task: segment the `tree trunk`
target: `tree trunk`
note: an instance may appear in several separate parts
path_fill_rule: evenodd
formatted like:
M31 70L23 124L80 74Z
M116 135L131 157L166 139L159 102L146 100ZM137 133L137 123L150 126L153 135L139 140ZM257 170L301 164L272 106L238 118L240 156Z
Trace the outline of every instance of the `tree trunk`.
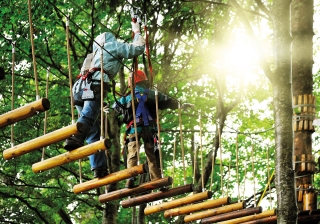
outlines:
M294 102L294 106L301 104L313 104L314 96L312 96L313 86L312 66L313 64L313 44L312 40L313 36L313 0L293 0L291 6L291 30L293 39L292 46L292 90L294 99L302 99ZM307 155L312 155L312 134L314 129L309 118L301 116L306 113L305 108L309 112L308 115L312 115L314 108L309 106L310 107L297 107L298 111L294 114L300 117L300 121L295 123L297 127L294 130L294 146L295 164L296 176L310 175L296 179L296 187L303 186L302 188L310 188L312 181L311 176L312 172L301 163L299 163L302 159L309 160ZM303 210L303 203L302 196L303 192L301 189L298 199L298 206L299 210ZM307 167L311 163L306 163ZM316 209L316 204L312 206Z
M112 141L112 154L110 149L109 151L108 149L108 159L109 161L108 165L111 164L109 167L110 172L115 172L120 170L120 129L117 118L116 118L114 113L115 112L111 111L108 114L108 134L110 138ZM106 203L105 206L106 206L104 212L103 219L103 223L108 224L117 224L116 220L118 211L119 202L116 200L117 201ZM107 186L108 192L114 191L114 190L118 189L118 183L116 183Z
M275 183L277 194L277 222L289 224L292 223L296 223L297 217L297 207L295 201L295 185L293 167L293 137L292 114L291 64L290 45L292 40L290 34L290 6L291 0L275 0L273 8L274 20L275 67L275 72L272 81L273 87L275 126L275 148L276 164Z
M218 152L220 142L219 141L219 131L217 128L214 139L213 146L214 149L212 150L208 153L206 162L204 165L203 177L204 181L204 186L206 186L209 180L211 172L212 172L212 164L216 164L215 163L216 158L217 154L217 150ZM219 113L217 120L219 120L220 129L220 133L222 133L224 127L227 114L223 109L219 109L224 106L220 105L217 107L217 111L221 111L223 112ZM201 174L197 181L197 185L195 188L194 192L202 192L202 177ZM214 159L214 162L212 163L212 159ZM220 186L221 190L223 186Z

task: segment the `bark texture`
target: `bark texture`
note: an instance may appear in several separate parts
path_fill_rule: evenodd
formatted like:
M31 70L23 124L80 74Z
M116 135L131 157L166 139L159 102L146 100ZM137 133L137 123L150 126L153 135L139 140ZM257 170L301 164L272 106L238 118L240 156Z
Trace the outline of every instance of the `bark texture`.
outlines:
M110 172L115 172L120 170L120 129L119 124L114 112L112 110L108 115L108 132L109 136L112 141L112 152L110 149L108 152L108 158L109 162L108 163ZM116 221L119 203L117 199L116 201L110 202L105 204L105 209L103 217L103 222L101 223L108 224L114 224L118 223ZM116 183L107 186L108 192L114 191L114 190L118 189L118 183Z
M272 80L273 84L274 105L275 127L276 169L275 178L275 182L277 194L277 223L296 223L297 217L297 207L295 197L295 186L293 166L293 136L292 111L291 59L290 48L292 40L290 33L290 8L291 0L275 0L273 6L275 59L275 72Z

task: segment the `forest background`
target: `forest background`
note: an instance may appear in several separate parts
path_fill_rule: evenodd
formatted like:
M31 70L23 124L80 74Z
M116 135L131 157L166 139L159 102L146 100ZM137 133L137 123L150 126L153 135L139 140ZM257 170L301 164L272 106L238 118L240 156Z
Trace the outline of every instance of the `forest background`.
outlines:
M158 89L183 103L194 103L194 111L182 112L182 125L185 156L183 156L179 133L180 127L177 111L161 111L161 135L164 176L174 176L174 186L186 183L195 183L197 190L201 190L203 179L205 189L213 191L213 199L229 195L233 201L246 200L249 205L256 205L275 167L275 138L272 85L261 65L257 43L265 55L265 59L273 71L275 58L272 8L274 0L205 1L167 1L154 2L144 1L134 3L146 16L146 24L149 32L150 50L154 79ZM47 90L51 106L47 114L46 131L51 132L71 124L71 116L66 34L66 16L70 16L69 36L72 78L75 82L85 56L91 52L94 37L103 32L110 31L121 41L131 42L130 5L128 1L62 1L58 0L40 1L36 0L31 3L39 94L45 98ZM105 189L94 190L77 195L72 192L72 187L80 182L79 162L73 162L38 174L32 173L31 166L41 160L42 149L11 160L0 159L0 222L5 223L122 223L132 220L132 209L122 209L118 200L107 204L99 204L98 197ZM1 89L0 98L0 115L5 113L14 109L36 100L36 88L26 1L16 0L1 0L0 42L1 48L0 67L4 69L5 77L0 82ZM14 125L13 141L10 127L2 128L0 133L1 151L43 135L44 131L44 112ZM111 109L108 119L109 135L113 142L111 161L113 171L125 169L122 154L122 134L125 128L119 125ZM313 94L319 96L319 28L320 2L314 1L314 64L313 68L314 86ZM126 60L116 79L118 92L123 91L132 61ZM161 213L143 217L136 215L139 223L177 223L176 219L166 220ZM275 188L273 183L271 190L262 201L263 209L276 208ZM45 159L65 152L62 141L45 149ZM84 182L93 178L88 159L81 160L81 174ZM313 154L318 158L320 154L318 127L313 136ZM14 41L15 47L14 85L12 85L12 51ZM140 69L148 68L145 55L138 58ZM236 6L241 6L245 16L245 20L236 13ZM315 174L314 183L316 189L320 187L320 178ZM123 188L125 182L118 182L113 188ZM111 93L106 100L112 104L114 100ZM145 159L142 148L141 163ZM176 155L172 152L176 144ZM220 138L217 130L222 130ZM203 135L200 140L200 127ZM212 170L212 158L215 165Z

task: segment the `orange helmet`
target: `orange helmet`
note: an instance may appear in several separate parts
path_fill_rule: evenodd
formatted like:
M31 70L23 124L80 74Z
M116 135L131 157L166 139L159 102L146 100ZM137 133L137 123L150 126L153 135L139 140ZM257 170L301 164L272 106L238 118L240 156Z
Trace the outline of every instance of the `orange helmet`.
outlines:
M136 70L138 71L134 73L134 79L135 83L138 83L143 81L148 80L145 74L142 70ZM131 84L131 76L129 76L128 79L128 85L130 88Z

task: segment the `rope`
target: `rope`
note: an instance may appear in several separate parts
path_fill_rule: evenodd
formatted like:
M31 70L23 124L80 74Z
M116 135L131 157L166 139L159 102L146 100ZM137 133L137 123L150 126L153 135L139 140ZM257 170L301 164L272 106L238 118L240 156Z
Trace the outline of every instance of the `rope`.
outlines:
M211 176L210 191L212 191L213 180L214 174L213 176L214 172L214 154L212 151L212 167Z
M75 122L74 113L74 101L72 91L72 73L71 68L70 51L69 34L69 16L67 16L66 25L66 32L67 50L68 63L69 79L69 84L70 96L71 108L72 124L76 123Z
M254 199L254 207L256 207L256 193L255 184L255 180L254 165L254 146L252 143L252 155L251 153L252 157L252 167L253 183Z
M132 71L132 69L130 68L125 64L117 57L110 53L107 49L103 48L103 46L101 46L98 42L93 39L93 43L94 41L98 46L102 47L104 51L105 51L116 60L122 65L125 67L130 71ZM86 32L78 25L72 20L69 17L69 22L70 21L82 32L88 37L90 37L90 35ZM63 12L55 5L50 1L48 2L58 11L63 15L66 17L68 17L64 12Z
M223 174L222 159L222 153L221 140L220 125L218 125L218 129L219 141L220 157L220 173L221 185L222 197L224 197L223 184Z
M108 108L104 108L105 116L105 137L108 138L109 138L108 133L108 115L109 111ZM107 161L106 160L109 169L109 173L112 173L111 166L111 164L109 162L109 154L108 150L110 149L106 149L105 152L106 159ZM105 188L105 193L108 193L108 185L106 185Z
M228 195L229 191L228 193L229 189L230 178L231 170L231 157L230 155L229 164L228 176L227 183L227 190L226 194L228 197Z
M102 47L101 46L100 53L100 67L101 71L100 82L100 92L101 96L100 107L100 140L102 140L104 135L103 122L104 114L103 114L104 112L102 108L104 107L104 78L103 55Z
M180 134L180 140L181 144L182 158L183 165L184 177L184 185L186 185L186 174L185 163L185 159L184 146L182 132L182 123L181 110L181 106L179 102L178 112L179 114L179 118Z
M153 76L153 72L151 60L150 56L149 43L149 35L147 30L146 21L146 16L145 18L145 24L144 28L146 39L146 53L148 60L149 69L150 75L150 86L153 86L154 77Z
M131 91L132 108L134 125L135 133L135 138L137 150L137 165L139 165L140 161L140 156L139 154L140 150L138 136L137 130L136 115L135 103L134 86L134 76L133 74L135 73L131 73L131 80L130 78L131 84Z
M49 86L48 81L49 83L48 79L49 81L49 72L50 66L47 70L46 83L46 98L48 98L48 92ZM47 121L48 113L49 112L45 111L44 122L44 136L47 132ZM42 154L41 161L44 161L45 151L45 147L43 147L42 150Z
M14 108L14 85L15 81L14 77L15 75L15 44L16 43L12 42L12 95L11 110L15 109ZM11 127L11 147L15 146L14 145L14 124L12 124Z
M161 174L162 178L164 177L163 172L163 166L162 153L161 148L160 131L159 115L159 111L158 107L159 109L158 95L158 91L159 90L155 89L155 93L156 107L157 126L158 136L158 148L159 152L160 164ZM155 87L157 87L156 85Z
M245 188L246 184L246 178L247 170L245 162L244 164L244 182L243 195L242 199L244 200L245 189L247 188Z
M201 168L202 172L201 176L202 180L202 192L206 191L205 190L204 183L204 175L203 160L202 145L202 124L201 113L201 109L199 112L199 118L200 134L200 145L201 161Z
M236 174L237 178L238 194L238 202L240 202L240 190L239 175L239 162L238 158L239 154L238 141L238 134L237 132L236 141Z
M31 2L32 1L28 0L28 12L29 16L30 32L30 38L32 50L32 57L33 61L34 73L36 89L36 100L40 99L38 87L38 83L37 70L36 64L35 51L34 47L33 30L32 20L31 11Z
M176 135L174 136L174 140L173 155L173 163L172 178L172 189L174 186L174 177L175 165L175 161L176 147Z
M267 155L268 169L268 180L271 180L270 173L270 168L269 159L270 161L269 152L269 148L268 146ZM272 197L269 197L270 207L272 210ZM268 184L269 188L269 193L271 196L271 188L270 183ZM271 175L274 175L274 171L273 174Z
M82 180L82 159L77 160L79 161L79 175L80 181L79 179L80 185L83 181ZM80 114L78 114L78 119L80 116Z
M214 174L213 176L214 172L214 164L215 166L214 161L214 152L212 149L212 162L211 167L212 165L211 176L210 191L212 191L213 180ZM216 123L216 131L218 128L217 126L218 126Z
M195 184L196 179L196 175L197 159L197 146L194 139L195 139L195 132L192 136L191 142L193 151L194 151L194 156L193 160L194 162L193 177L193 184Z
M258 203L258 207L259 206L268 188L269 188L270 191L270 187L271 181L274 175L275 171L276 170L274 170L271 176L268 180L267 186L265 188ZM270 200L270 206L272 210L272 205Z

